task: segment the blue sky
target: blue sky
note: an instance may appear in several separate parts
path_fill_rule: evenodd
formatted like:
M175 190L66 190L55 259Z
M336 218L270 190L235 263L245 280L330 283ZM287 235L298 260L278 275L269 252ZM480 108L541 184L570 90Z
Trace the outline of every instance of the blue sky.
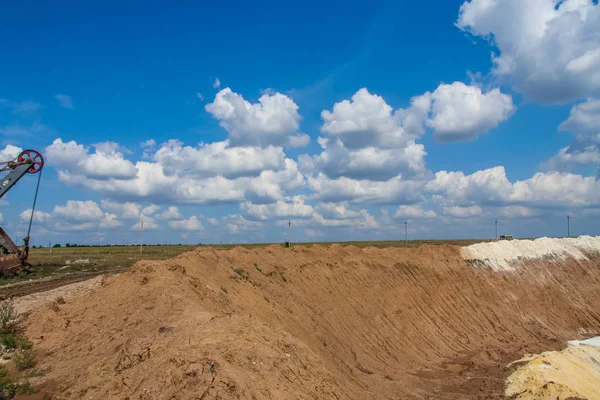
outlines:
M0 153L9 159L25 147L43 151L46 161L32 243L138 243L137 226L145 220L144 240L149 243L246 242L284 240L288 220L292 220L294 240L401 239L404 220L408 220L412 238L493 237L493 222L497 217L502 230L519 236L564 236L567 213L572 215L573 234L598 234L600 187L597 178L600 151L600 11L595 1L511 0L442 1L434 7L423 2L386 2L349 4L345 2L262 2L255 4L136 2L64 2L59 6L33 2L4 5L0 20L2 62L0 66ZM27 176L2 200L3 226L15 237L23 236L37 176Z

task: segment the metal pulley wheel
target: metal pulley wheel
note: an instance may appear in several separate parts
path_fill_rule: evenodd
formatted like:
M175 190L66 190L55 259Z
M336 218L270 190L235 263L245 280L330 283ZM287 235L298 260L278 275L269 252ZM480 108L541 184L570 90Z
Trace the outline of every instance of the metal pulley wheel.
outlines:
M23 162L29 160L31 160L32 167L28 171L28 173L33 174L37 173L42 170L44 164L44 160L41 154L34 150L24 150L18 157L18 162Z

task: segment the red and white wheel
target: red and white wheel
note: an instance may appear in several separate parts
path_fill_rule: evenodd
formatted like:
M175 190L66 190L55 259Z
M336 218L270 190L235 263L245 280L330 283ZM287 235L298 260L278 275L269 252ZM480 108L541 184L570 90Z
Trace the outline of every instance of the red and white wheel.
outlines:
M34 150L24 150L18 157L18 162L22 162L28 159L32 159L32 167L28 171L28 173L33 174L40 172L44 165L44 160L41 154Z

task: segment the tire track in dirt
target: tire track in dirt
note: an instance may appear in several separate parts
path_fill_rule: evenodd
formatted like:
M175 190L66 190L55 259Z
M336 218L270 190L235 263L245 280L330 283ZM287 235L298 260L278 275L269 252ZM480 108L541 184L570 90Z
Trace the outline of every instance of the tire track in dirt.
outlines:
M0 286L0 300L5 300L10 298L19 297L39 292L51 290L63 286L84 281L99 276L121 272L122 270L117 271L107 270L106 271L96 272L82 272L70 275L63 275L59 277L48 279L40 279L25 283L21 283L13 285Z

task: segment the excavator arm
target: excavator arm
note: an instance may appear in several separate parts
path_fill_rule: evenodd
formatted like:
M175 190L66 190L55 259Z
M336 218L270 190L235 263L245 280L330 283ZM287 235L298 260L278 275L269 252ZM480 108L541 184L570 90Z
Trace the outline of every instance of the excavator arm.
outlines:
M32 168L32 160L28 158L27 162L19 163L9 162L7 167L6 167L1 171L10 170L10 171L2 181L0 187L0 199ZM10 168L11 163L15 164L14 169Z
M0 199L25 175L38 173L43 169L44 161L40 153L34 150L25 150L14 160L2 163L4 167L0 168L0 172L9 172L0 181ZM24 240L24 249L18 247L2 228L0 228L0 275L5 276L9 276L20 270L29 266L27 261L29 249L29 235ZM32 220L34 210L32 208Z

